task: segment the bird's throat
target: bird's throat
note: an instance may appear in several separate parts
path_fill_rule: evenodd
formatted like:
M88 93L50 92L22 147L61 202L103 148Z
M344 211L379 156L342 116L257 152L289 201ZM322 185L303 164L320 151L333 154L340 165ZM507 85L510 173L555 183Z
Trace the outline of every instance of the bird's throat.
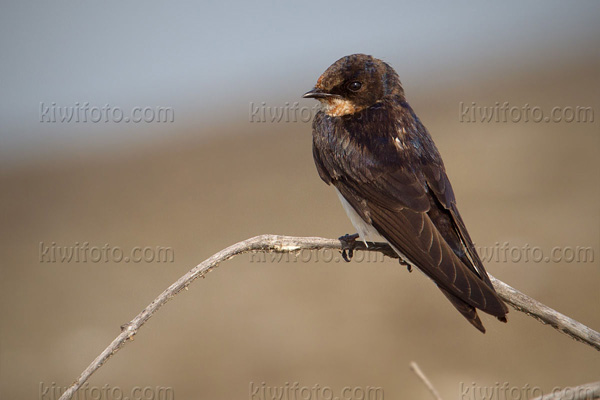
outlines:
M359 107L355 105L352 101L340 98L334 97L330 97L321 100L322 109L325 114L331 117L338 117L342 116L356 113L365 108L363 107Z

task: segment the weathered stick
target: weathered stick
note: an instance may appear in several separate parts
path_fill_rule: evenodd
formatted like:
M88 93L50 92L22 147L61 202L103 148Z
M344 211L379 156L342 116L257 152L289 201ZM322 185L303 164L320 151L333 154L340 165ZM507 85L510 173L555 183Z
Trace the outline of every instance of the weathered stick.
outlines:
M296 237L273 235L261 235L239 242L220 251L193 268L165 290L131 321L121 327L121 332L81 374L78 378L63 394L59 400L66 400L71 399L73 395L89 378L98 369L129 340L135 335L140 327L161 307L169 300L185 288L197 278L205 275L221 263L232 258L237 255L250 252L292 253L304 250L342 249L342 242L338 239L331 239L316 237ZM575 339L600 350L600 334L570 318L563 315L490 276L493 284L501 298L516 309L552 326ZM355 250L379 252L393 258L399 258L390 246L384 243L369 243L367 248L363 242L356 241Z

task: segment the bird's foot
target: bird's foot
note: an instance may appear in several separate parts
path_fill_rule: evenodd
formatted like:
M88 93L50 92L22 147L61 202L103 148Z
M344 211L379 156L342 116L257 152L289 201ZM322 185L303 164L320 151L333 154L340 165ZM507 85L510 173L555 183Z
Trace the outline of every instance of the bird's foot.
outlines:
M356 247L356 241L359 236L357 232L356 234L347 234L343 236L339 237L339 239L342 245L342 257L346 262L350 262L353 256L355 245Z

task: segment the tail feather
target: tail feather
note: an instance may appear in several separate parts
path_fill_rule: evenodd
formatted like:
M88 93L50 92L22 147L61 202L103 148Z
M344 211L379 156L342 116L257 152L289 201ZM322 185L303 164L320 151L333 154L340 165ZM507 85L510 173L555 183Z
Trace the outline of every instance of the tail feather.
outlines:
M442 292L459 312L476 328L483 333L487 332L486 331L477 313L476 308L468 304L464 301L446 290L438 286Z

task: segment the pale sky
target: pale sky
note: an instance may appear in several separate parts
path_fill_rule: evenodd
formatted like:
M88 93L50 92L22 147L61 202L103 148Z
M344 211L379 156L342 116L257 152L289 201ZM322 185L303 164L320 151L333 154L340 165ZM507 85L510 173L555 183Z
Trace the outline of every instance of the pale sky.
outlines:
M247 118L249 101L292 102L312 86L320 73L339 57L356 52L368 53L391 63L403 77L409 75L412 85L433 85L436 79L446 77L457 80L503 71L507 73L547 62L562 63L586 53L598 52L600 35L600 2L593 1L417 2L355 2L349 1L255 2L139 1L35 1L3 3L0 15L0 47L2 51L0 110L0 163L18 162L70 148L83 150L111 143L129 143L165 134L165 125L112 123L40 123L40 105L72 106L86 102L98 107L108 104L130 111L133 107L173 107L176 121L167 129L174 130Z

